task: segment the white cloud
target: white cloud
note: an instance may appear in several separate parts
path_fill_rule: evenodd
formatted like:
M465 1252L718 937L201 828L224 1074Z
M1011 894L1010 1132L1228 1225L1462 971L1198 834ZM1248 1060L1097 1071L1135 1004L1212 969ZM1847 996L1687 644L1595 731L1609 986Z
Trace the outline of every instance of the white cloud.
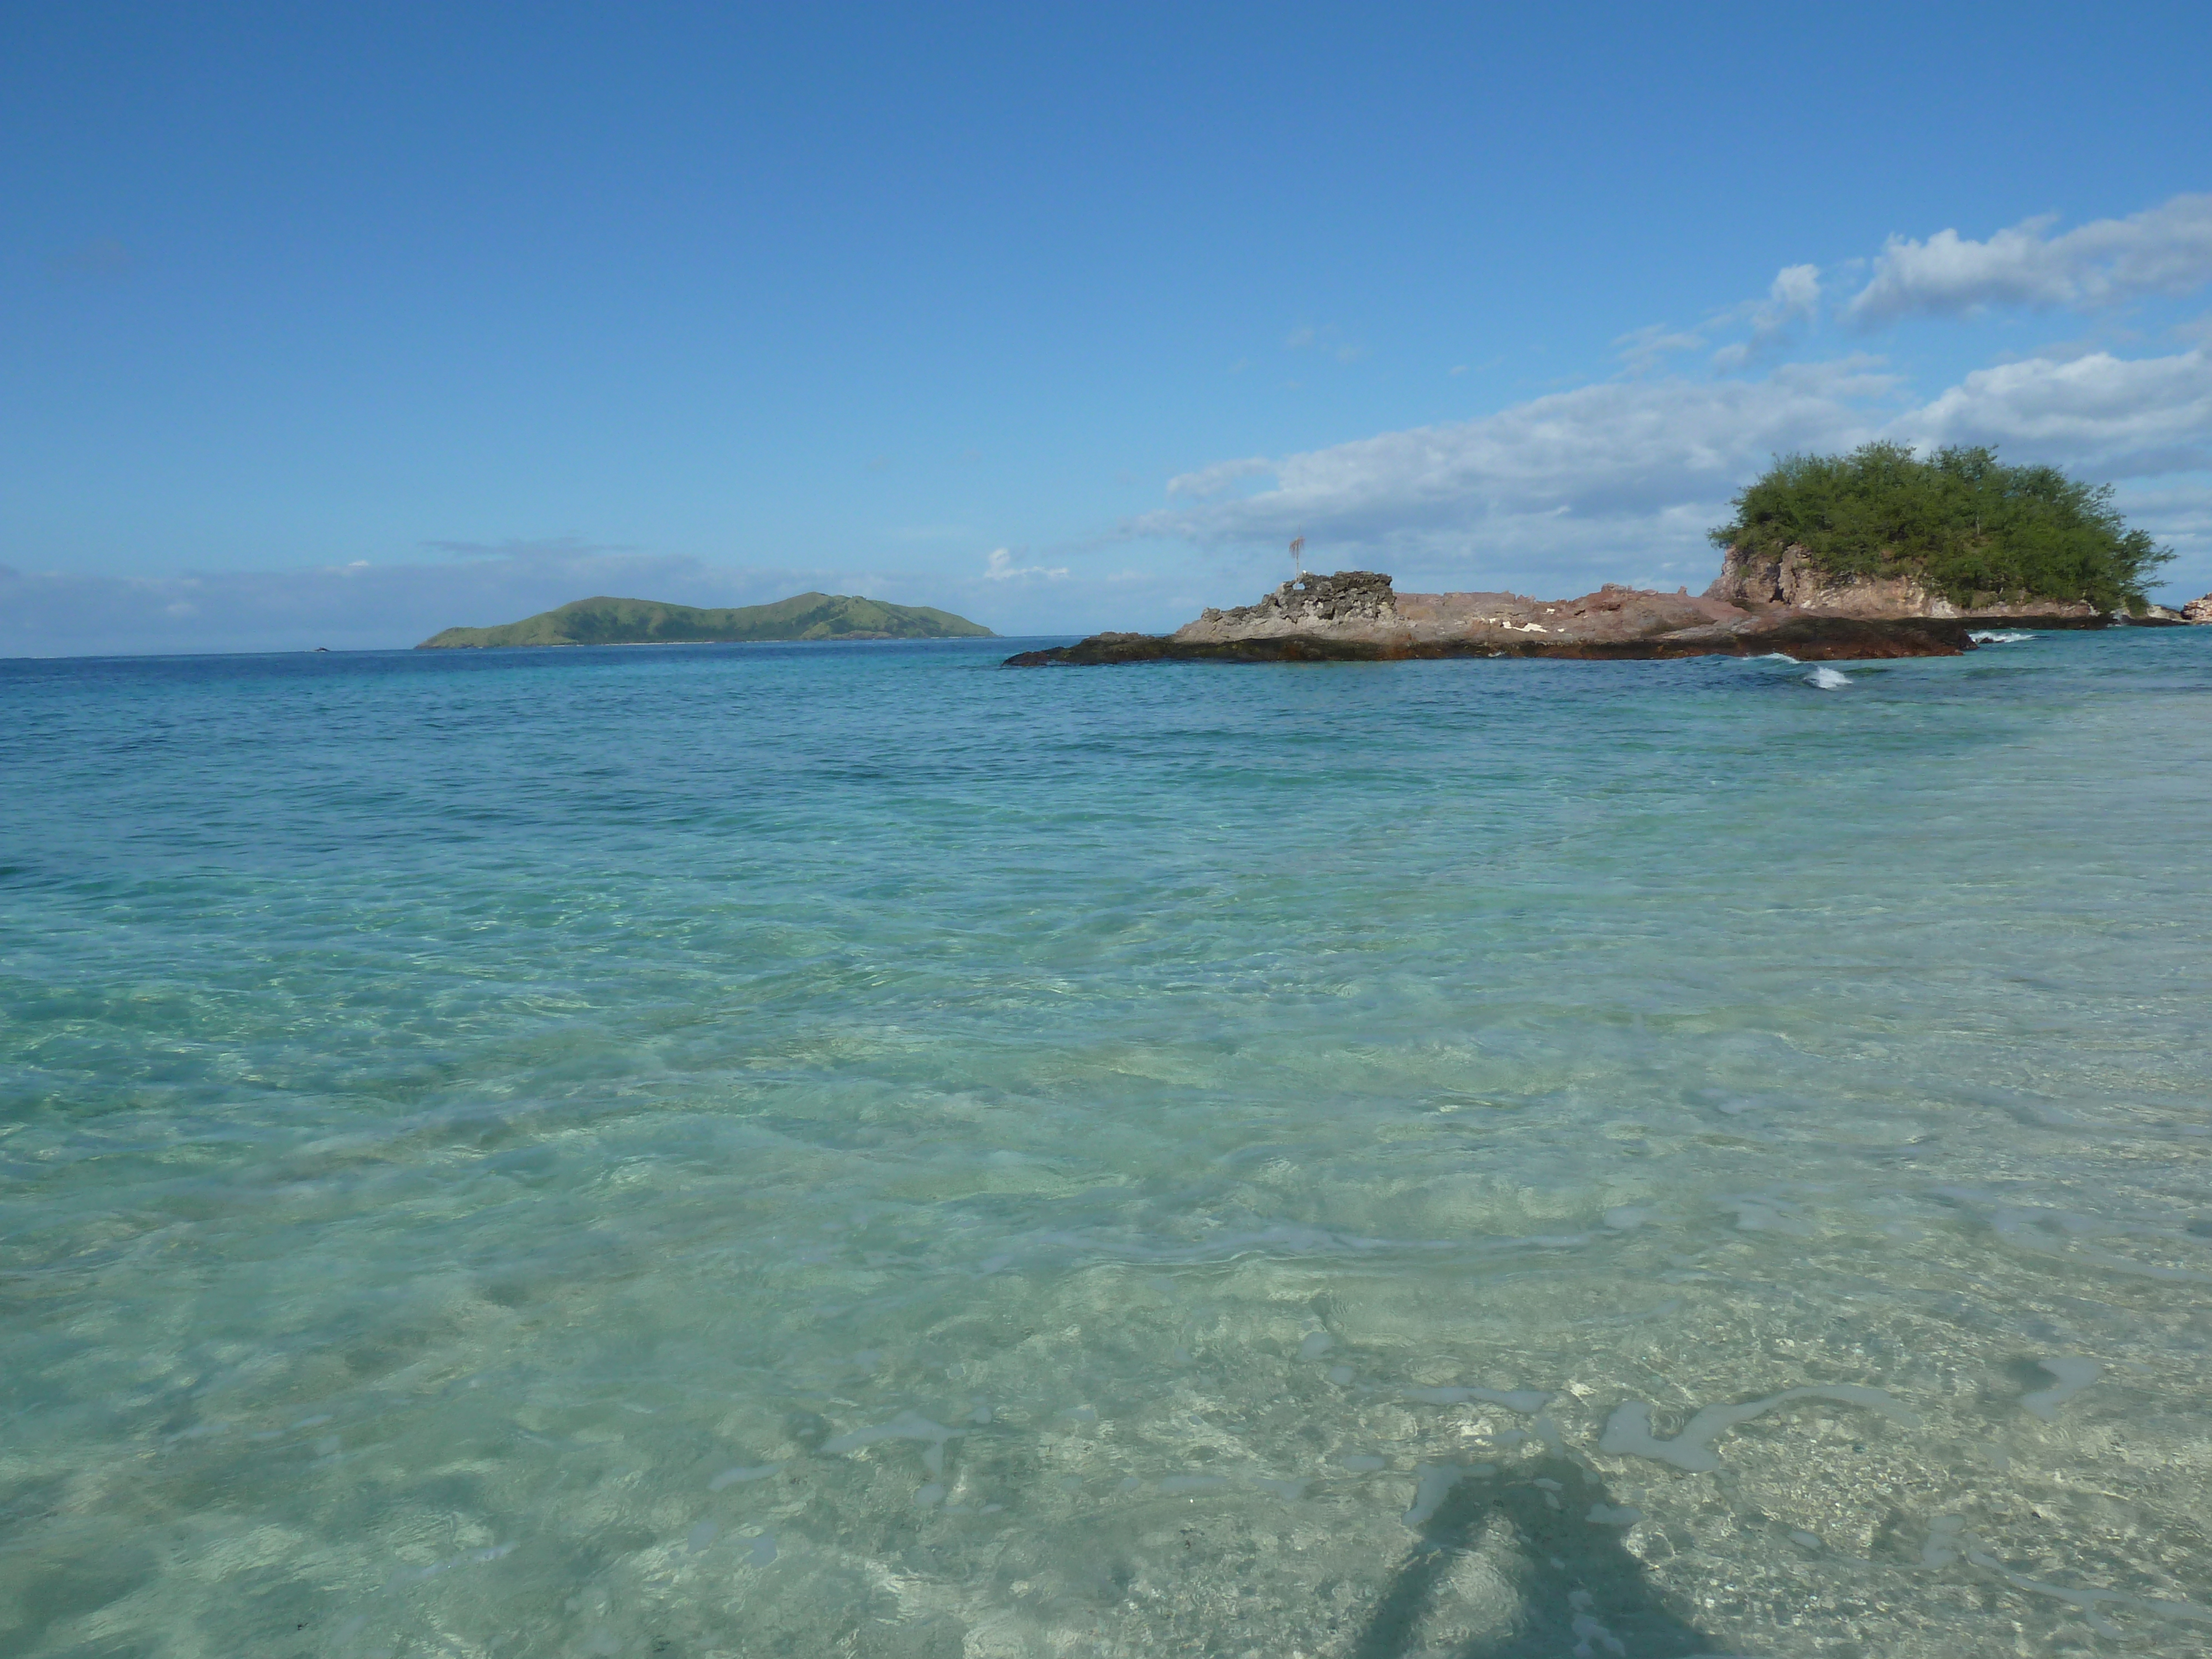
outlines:
M564 556L533 549L512 555L392 564L358 562L293 570L201 572L176 577L132 578L0 568L0 657L408 647L449 625L487 625L518 619L595 593L723 606L775 600L811 589L865 593L902 603L948 603L948 591L966 586L892 574L710 566L690 556L586 553ZM958 609L964 595L957 591L947 608Z
M1216 463L1194 471L1178 475L1170 479L1165 489L1169 496L1205 499L1219 494L1242 478L1272 474L1274 467L1263 458L1247 458Z
M407 647L447 626L505 623L588 595L606 593L703 605L751 605L811 591L865 595L895 603L939 606L988 625L1007 637L1075 635L1107 628L1172 629L1212 599L1196 582L1201 574L1186 551L1123 550L1126 568L1094 577L1060 567L1016 566L1012 550L997 565L964 571L716 566L689 556L641 554L585 556L566 561L532 556L330 566L313 569L209 571L161 578L112 577L0 567L0 657Z
M1974 371L1924 406L1892 424L1893 434L1922 446L1968 442L2001 445L2012 459L2039 459L2097 471L2136 477L2212 467L2212 351L2201 348L2172 356L2124 361L2100 351L2061 362L2037 358Z
M1704 335L1672 330L1667 324L1650 325L1619 337L1612 343L1626 372L1632 375L1645 375L1661 366L1669 354L1701 349L1706 343Z
M1739 308L1736 315L1747 320L1752 329L1748 339L1730 343L1714 354L1713 367L1724 371L1735 371L1766 358L1792 337L1797 326L1816 317L1822 290L1819 266L1807 263L1783 268L1775 277L1765 299Z
M1817 305L1821 291L1819 266L1808 263L1786 267L1778 272L1770 289L1769 307L1777 317L1809 316Z
M2212 467L2212 350L2130 362L2097 352L2064 362L2038 359L1978 370L1932 399L1900 407L1900 385L1875 358L1783 367L1755 380L1705 381L1677 377L1607 383L1547 396L1471 422L1397 431L1265 463L1237 461L1236 477L1272 473L1272 486L1243 496L1195 500L1133 520L1131 534L1182 538L1212 549L1266 550L1303 528L1316 568L1366 566L1445 586L1531 586L1550 592L1604 580L1677 582L1711 565L1705 530L1724 517L1729 499L1778 452L1844 449L1880 436L1926 447L1960 442L1999 443L2009 459L2048 460L2102 477L2142 477ZM2186 502L2208 497L2185 486L2147 512L2143 526L2191 552ZM2203 580L2181 568L2176 582Z
M2212 490L2202 477L2196 481L2166 480L2157 487L2121 486L2116 495L2116 504L2131 522L2149 531L2160 544L2170 546L2179 556L2167 574L2171 586L2191 599L2212 589Z
M2057 216L2040 216L1978 242L1947 228L1922 241L1891 236L1875 264L1873 278L1846 309L1851 321L1874 327L1912 314L1956 315L1993 306L2095 309L2154 294L2182 295L2212 281L2212 195L2183 195L2130 218L2099 220L2055 237L2049 234Z
M1890 391L1893 382L1873 359L1784 368L1759 381L1692 382L1678 379L1607 383L1547 396L1474 421L1393 433L1285 458L1272 465L1274 487L1240 498L1208 501L1146 516L1129 526L1137 534L1180 537L1216 547L1268 545L1304 530L1315 557L1472 569L1515 561L1614 557L1625 541L1674 556L1693 547L1731 493L1774 452L1851 444L1873 435L1878 422L1859 406ZM1240 477L1261 470L1249 461L1237 463Z
M1319 326L1305 325L1293 330L1284 338L1285 349L1296 350L1316 349L1323 351L1340 363L1352 363L1367 356L1367 347L1345 337L1343 331L1334 324Z
M1041 577L1049 580L1066 580L1071 572L1065 567L1048 568L1041 566L1016 566L1012 550L1004 547L992 550L987 556L984 580L1000 582L1022 580Z

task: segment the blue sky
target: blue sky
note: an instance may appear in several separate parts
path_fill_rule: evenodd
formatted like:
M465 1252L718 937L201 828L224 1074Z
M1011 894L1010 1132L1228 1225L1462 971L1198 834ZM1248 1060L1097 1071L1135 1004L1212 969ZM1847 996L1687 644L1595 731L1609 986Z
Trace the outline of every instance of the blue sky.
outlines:
M726 605L819 587L951 607L1010 634L1166 626L1279 580L1288 535L1304 531L1312 563L1389 569L1407 588L1510 586L1558 596L1613 580L1703 586L1717 562L1701 533L1772 452L1880 436L1982 441L2115 481L2133 518L2178 550L2169 597L2212 586L2212 32L2192 8L1362 8L122 7L11 8L0 43L0 653L405 645L446 624L496 623L594 591Z

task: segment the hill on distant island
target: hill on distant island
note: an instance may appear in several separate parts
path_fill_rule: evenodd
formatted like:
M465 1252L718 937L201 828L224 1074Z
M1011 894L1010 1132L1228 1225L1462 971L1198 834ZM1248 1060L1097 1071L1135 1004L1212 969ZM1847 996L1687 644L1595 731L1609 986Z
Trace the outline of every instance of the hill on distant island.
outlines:
M580 599L518 622L489 628L450 628L420 643L418 649L545 646L994 637L991 629L939 609L892 605L860 597L808 592L769 605L717 610L605 596Z

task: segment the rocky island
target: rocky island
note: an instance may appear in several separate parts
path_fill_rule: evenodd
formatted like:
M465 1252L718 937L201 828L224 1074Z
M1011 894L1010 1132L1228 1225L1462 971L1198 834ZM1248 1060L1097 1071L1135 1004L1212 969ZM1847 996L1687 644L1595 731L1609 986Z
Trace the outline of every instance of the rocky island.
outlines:
M489 628L450 628L420 643L416 649L482 648L511 647L982 638L994 637L992 629L935 608L896 605L859 597L809 592L764 605L712 609L602 596L580 599L519 622Z
M1712 594L1666 593L1611 585L1582 598L1547 602L1506 592L1396 593L1389 574L1358 571L1299 577L1249 606L1208 611L1169 635L1103 633L1072 646L1020 653L1007 659L1012 666L1086 665L1165 659L1253 661L1373 660L1449 657L1538 657L1607 659L1784 653L1806 661L1957 654L1972 648L1972 617L1840 616L1774 604L1746 605Z
M1954 655L1973 649L1976 629L2172 625L2195 619L2148 603L2144 580L2172 555L2122 524L2108 489L2081 483L2049 467L2005 467L1989 449L1947 449L1923 461L1898 445L1873 444L1845 457L1787 457L1735 499L1735 517L1711 532L1723 556L1720 576L1698 597L1609 585L1579 598L1547 602L1510 592L1397 593L1390 576L1363 570L1297 577L1251 605L1208 611L1170 635L1101 634L1069 647L1016 654L1008 666L1100 665L1164 659L1346 660L1480 656L1613 659L1780 653L1810 661Z

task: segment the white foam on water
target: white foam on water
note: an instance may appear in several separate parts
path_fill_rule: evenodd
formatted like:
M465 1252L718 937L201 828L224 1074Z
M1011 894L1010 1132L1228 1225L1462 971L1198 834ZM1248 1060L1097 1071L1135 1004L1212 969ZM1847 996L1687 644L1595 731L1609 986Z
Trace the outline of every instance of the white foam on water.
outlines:
M1803 678L1808 684L1820 690L1838 690L1854 684L1851 678L1835 669L1823 665L1816 667Z
M465 1566L486 1564L501 1559L517 1549L517 1543L511 1541L501 1545L485 1547L416 1569L403 1569L392 1575L386 1583L387 1589L410 1583L424 1583Z
M1964 1552L1970 1564L1996 1575L2023 1592L2051 1598L2073 1606L2100 1636L2124 1640L2127 1633L2102 1617L2097 1608L2105 1605L2147 1613L2168 1621L2212 1624L2212 1608L2189 1601L2140 1597L2107 1589L2061 1586L2015 1572L1984 1551L1969 1548Z
M1575 1322L1578 1327L1613 1327L1644 1322L1656 1319L1668 1318L1680 1312L1684 1304L1680 1297L1672 1297L1643 1310L1595 1316Z
M1164 1495L1178 1495L1214 1491L1227 1487L1231 1483L1225 1477L1207 1475L1186 1474L1164 1477L1158 1482L1158 1489Z
M2057 1380L2053 1386L2022 1395L2021 1407L2046 1422L2056 1420L2060 1407L2097 1381L2103 1372L2102 1364L2082 1355L2042 1357L2036 1364Z
M710 1479L708 1488L711 1492L718 1492L731 1485L757 1480L774 1475L785 1466L779 1462L754 1466L741 1466L724 1469Z
M1577 1638L1573 1653L1580 1659L1582 1656L1595 1656L1601 1644L1605 1651L1616 1656L1626 1656L1627 1649L1601 1621L1578 1607L1571 1614L1570 1633ZM1588 1592L1576 1591L1575 1595L1587 1598Z
M1418 1529L1431 1517L1452 1487L1473 1471L1463 1466L1422 1464L1416 1468L1416 1488L1412 1504L1401 1518L1407 1527Z
M1755 1401L1702 1407L1674 1438L1662 1441L1652 1435L1650 1403L1640 1401L1626 1401L1613 1413L1601 1436L1599 1449L1605 1454L1633 1455L1668 1463L1694 1474L1719 1468L1721 1460L1711 1443L1721 1434L1790 1401L1808 1399L1823 1399L1874 1410L1908 1427L1918 1427L1920 1419L1883 1390L1859 1385L1840 1384L1794 1388Z
M2060 1209L2007 1204L1976 1189L1954 1184L1931 1189L1936 1196L1971 1206L1992 1206L1984 1214L1990 1231L2011 1244L2040 1256L2060 1261L2081 1260L2125 1274L2166 1283L2212 1284L2212 1274L2197 1269L2143 1261L2093 1243L2087 1236L2094 1232L2141 1234L2150 1229L2105 1221Z
M1942 1515L1931 1520L1928 1536L1922 1546L1920 1559L1923 1566L1938 1570L1955 1561L1967 1538L1966 1518L1954 1515Z
M823 1443L822 1451L830 1454L842 1454L885 1441L911 1441L928 1443L940 1448L946 1441L958 1437L965 1431L948 1428L908 1409L886 1423L863 1427L835 1437ZM1089 1411L1090 1407L1079 1407L1077 1411Z
M1498 1390L1477 1387L1436 1387L1409 1389L1405 1393L1407 1399L1431 1404L1461 1404L1477 1401L1502 1406L1517 1413L1532 1416L1540 1411L1551 1396L1547 1393L1535 1390Z
M2016 630L1970 630L1969 638L1977 644L2006 644L2028 641L2035 637L2032 633Z

